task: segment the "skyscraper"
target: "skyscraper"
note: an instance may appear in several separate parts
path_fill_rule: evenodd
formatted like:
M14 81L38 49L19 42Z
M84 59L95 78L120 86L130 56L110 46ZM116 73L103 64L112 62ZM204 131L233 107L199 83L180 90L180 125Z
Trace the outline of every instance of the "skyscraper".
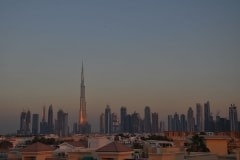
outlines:
M196 121L197 131L203 131L203 118L202 105L199 103L197 103L196 106Z
M112 132L112 121L111 110L109 106L110 105L107 105L105 111L105 133L107 134L111 134Z
M165 130L165 122L164 121L160 121L160 126L159 130L160 132L164 132Z
M49 134L48 125L47 121L46 123L45 114L45 106L43 106L43 112L42 121L40 123L40 134Z
M33 135L37 135L38 134L39 122L39 115L37 114L33 114L32 117L32 133Z
M172 115L168 115L168 131L173 131L173 120Z
M231 104L230 108L229 106L229 113L230 127L230 131L238 131L238 121L237 112L237 108L234 104Z
M103 112L100 116L100 133L103 134L105 130L105 119L104 114Z
M22 113L21 111L20 120L20 132L22 132L26 130L25 127L26 129L26 113L24 110Z
M120 121L121 124L121 132L126 132L126 121L127 111L126 107L124 107L122 106L120 110L120 112L121 118L120 116L121 122Z
M211 130L210 125L210 115L211 117L210 110L210 104L208 100L205 104L204 102L204 129L207 133L208 132Z
M84 76L83 64L82 64L81 79L80 94L80 105L79 120L79 124L82 125L86 123L87 122L86 107L85 92Z
M185 114L181 114L180 117L180 131L185 131L183 132L187 131L187 123Z
M82 64L81 78L80 93L80 102L79 119L79 133L83 134L88 133L92 132L91 131L91 127L89 123L87 122L86 105L85 94L85 90L84 77L83 62Z
M30 134L31 130L31 126L30 128L31 124L31 113L29 109L26 114L26 134Z
M126 123L126 132L132 133L132 115L128 114L127 113L125 121Z
M135 112L131 115L131 125L132 129L131 127L131 133L141 133L142 132L141 127L141 119L139 113Z
M31 112L28 110L27 112L23 111L22 113L21 111L20 120L20 129L18 130L18 134L22 134L27 135L25 134L30 134L31 130L30 131L31 117Z
M116 113L112 113L112 133L118 133L120 128L119 123L120 125L118 117Z
M194 118L194 114L192 109L193 108L189 107L187 117L187 130L190 132L194 131L195 122Z
M173 118L173 130L176 131L180 131L180 122L179 115L176 111Z
M48 127L49 133L53 133L54 126L53 123L53 114L52 103L49 107L48 112Z
M56 127L56 133L60 136L68 136L69 131L68 122L68 113L66 113L62 110L60 109L57 113L57 120L55 125Z
M159 124L158 113L154 112L156 113L152 113L152 133L158 133L159 131Z
M151 116L150 107L148 106L146 106L144 110L144 132L146 133L150 133L151 131Z

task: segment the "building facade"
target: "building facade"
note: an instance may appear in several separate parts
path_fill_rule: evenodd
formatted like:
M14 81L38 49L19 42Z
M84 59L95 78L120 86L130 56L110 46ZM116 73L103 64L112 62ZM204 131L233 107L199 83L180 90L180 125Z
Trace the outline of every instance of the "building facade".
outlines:
M229 113L230 127L230 131L238 131L238 122L237 107L236 108L235 104L231 104L229 108Z
M80 91L80 102L79 119L79 133L82 134L86 134L91 132L91 126L88 122L87 120L86 105L85 92L84 75L83 62L82 64L81 78Z
M146 106L144 110L144 132L146 133L150 133L151 131L151 114L150 107L148 106Z
M120 108L120 116L121 122L120 120L121 128L121 132L126 132L127 131L126 128L126 122L127 108L123 106Z
M32 133L33 135L37 135L39 132L39 114L33 114L32 117Z
M197 103L196 106L196 123L197 131L201 132L202 131L204 130L203 125L203 116L202 105L199 103Z

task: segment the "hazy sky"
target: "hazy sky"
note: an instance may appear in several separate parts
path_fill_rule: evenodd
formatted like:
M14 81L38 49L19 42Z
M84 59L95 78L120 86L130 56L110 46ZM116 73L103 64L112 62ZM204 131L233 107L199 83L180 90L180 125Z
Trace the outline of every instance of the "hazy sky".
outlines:
M29 109L33 113L39 113L41 118L43 104L47 107L52 103L55 117L58 110L62 109L69 114L69 124L72 129L72 122L78 119L80 88L80 76L82 59L84 63L87 109L87 114L94 131L98 131L99 115L106 109L106 104L110 105L111 110L118 113L122 105L126 106L129 114L137 110L143 118L143 110L146 105L150 106L152 112L158 112L161 120L166 120L167 114L186 113L190 105L194 110L197 102L202 104L209 100L213 114L220 112L220 116L227 117L229 104L233 103L240 107L240 1L211 0L189 1L110 1L46 1L8 1L0 0L0 7L0 134L16 132L19 127L20 112Z

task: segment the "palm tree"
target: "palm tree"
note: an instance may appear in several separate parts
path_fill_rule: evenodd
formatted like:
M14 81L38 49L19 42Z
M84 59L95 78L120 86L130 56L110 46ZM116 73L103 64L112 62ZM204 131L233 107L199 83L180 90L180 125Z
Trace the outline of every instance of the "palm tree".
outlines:
M197 135L199 134L194 134L196 135L192 136L191 140L192 142L190 146L191 147L186 150L189 152L210 152L210 151L207 147L204 141L204 137Z

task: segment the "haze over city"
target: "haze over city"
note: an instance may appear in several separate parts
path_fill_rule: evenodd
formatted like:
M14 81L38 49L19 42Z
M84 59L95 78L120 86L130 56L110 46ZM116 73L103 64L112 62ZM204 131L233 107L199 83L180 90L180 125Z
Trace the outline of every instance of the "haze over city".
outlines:
M55 118L57 110L62 109L69 114L69 127L78 120L81 74L82 61L83 62L86 91L86 99L87 117L94 131L98 131L99 117L108 104L113 112L119 113L121 106L126 106L129 113L136 111L143 115L145 105L151 106L151 111L159 113L159 119L166 121L167 115L175 112L186 113L189 106L195 107L196 103L204 103L210 100L212 114L218 113L223 117L228 115L228 107L232 104L240 105L240 44L240 21L239 1L129 1L71 1L0 1L0 72L1 76L0 85L0 134L15 133L19 126L20 112L28 109L33 113L38 113L42 116L42 107L52 104Z

